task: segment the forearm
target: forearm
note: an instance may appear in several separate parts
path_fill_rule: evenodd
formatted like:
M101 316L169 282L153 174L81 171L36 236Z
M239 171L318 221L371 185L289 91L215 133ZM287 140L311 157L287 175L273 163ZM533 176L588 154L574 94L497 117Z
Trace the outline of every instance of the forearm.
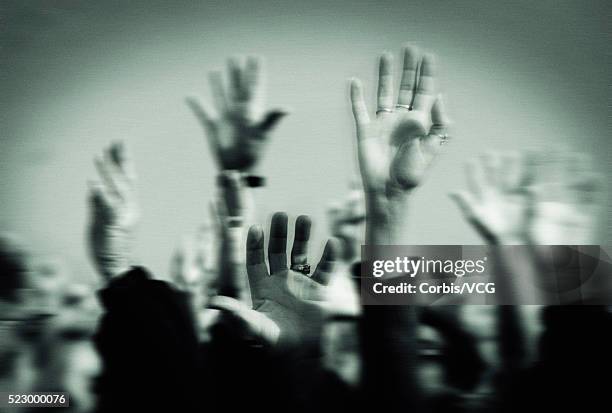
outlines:
M501 363L502 371L506 373L519 370L523 367L526 359L526 340L521 310L519 306L502 305L497 307L497 315L498 321L497 325L499 340L499 356Z
M541 303L544 298L541 291L537 287L535 282L539 272L538 263L534 252L530 246L524 245L508 246L510 245L493 245L491 248L492 257L494 261L493 274L495 282L498 286L497 290L502 294L499 298L500 302L504 304L536 304Z
M226 228L221 238L221 247L219 250L219 269L222 276L220 277L219 294L230 297L237 298L243 301L249 299L248 287L244 270L246 263L246 259L243 246L244 242L244 229L242 225Z
M92 258L97 269L100 274L107 278L111 278L128 270L133 263L133 252L135 241L135 237L132 231L126 229L118 226L94 222L90 229L90 247Z
M371 405L378 406L381 411L397 412L418 412L420 404L420 394L418 386L416 373L417 361L416 316L414 307L404 306L364 306L361 332L362 336L364 391L368 398Z
M219 254L218 258L220 277L219 294L248 301L248 286L245 273L246 254L243 247L246 237L245 230L249 228L254 216L254 204L253 195L250 188L243 183L239 174L226 171L221 173L218 180L219 188L218 216L220 221L221 230Z
M364 368L364 385L366 394L374 395L375 399L368 400L379 407L382 402L385 411L418 411L420 404L416 372L416 309L412 306L375 306L365 305L363 309L362 339ZM407 232L407 215L409 195L402 195L392 200L385 199L384 203L371 197L366 200L366 245L397 245L403 243Z

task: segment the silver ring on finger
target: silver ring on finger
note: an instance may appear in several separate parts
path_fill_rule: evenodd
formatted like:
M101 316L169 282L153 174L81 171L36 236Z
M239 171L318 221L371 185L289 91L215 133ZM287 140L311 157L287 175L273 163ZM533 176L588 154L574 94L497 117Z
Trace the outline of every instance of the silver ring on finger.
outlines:
M411 111L413 110L413 106L412 105L398 104L397 103L396 108L401 109L405 109L409 111Z
M308 275L310 272L310 264L306 263L302 264L292 264L290 268L292 270L296 272L303 273L301 274Z
M378 108L376 112L376 116L377 115L382 112L393 113L393 109L387 108Z
M433 133L431 134L440 138L440 145L444 145L447 144L450 139L450 137L448 133Z

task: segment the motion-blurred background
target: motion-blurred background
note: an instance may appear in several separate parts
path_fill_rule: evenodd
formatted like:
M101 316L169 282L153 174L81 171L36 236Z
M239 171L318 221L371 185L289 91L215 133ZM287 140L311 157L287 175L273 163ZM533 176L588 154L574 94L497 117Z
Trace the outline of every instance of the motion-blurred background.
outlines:
M256 53L267 57L270 105L289 105L294 113L280 123L262 166L270 184L257 199L262 220L274 210L311 214L316 222L313 245L320 246L326 234L325 209L329 202L343 196L356 172L353 143L353 125L347 98L347 78L354 75L364 79L370 97L375 87L376 56L385 49L398 53L405 41L437 53L441 84L454 124L453 139L414 202L410 239L417 244L453 244L480 243L448 199L447 192L464 185L461 163L478 152L495 149L564 148L589 152L604 174L611 173L610 106L610 3L606 1L553 0L494 2L482 0L448 1L314 1L302 2L258 1L225 1L221 2L140 0L127 1L3 0L0 13L1 71L0 229L18 233L40 257L60 257L62 270L87 283L95 278L85 250L86 181L94 176L92 157L112 139L126 138L131 146L139 173L143 220L138 243L138 257L160 277L167 273L170 257L182 235L193 230L205 219L216 172L201 129L183 101L186 95L208 96L207 70L224 67L227 55ZM604 245L612 242L609 220L603 222L600 237ZM601 217L609 217L612 203L608 201Z

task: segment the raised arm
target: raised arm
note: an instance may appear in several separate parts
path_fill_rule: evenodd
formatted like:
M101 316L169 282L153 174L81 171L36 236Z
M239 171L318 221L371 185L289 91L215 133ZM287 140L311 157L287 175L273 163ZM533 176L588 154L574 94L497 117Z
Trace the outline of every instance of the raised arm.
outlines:
M140 209L136 191L136 177L131 157L123 142L114 142L104 152L103 156L95 158L95 163L100 179L90 185L89 203L90 209L90 220L88 232L90 253L94 264L99 273L107 280L128 270L134 262L134 246L137 226L140 218Z
M397 244L405 227L407 206L413 190L421 184L427 171L441 150L448 137L446 132L448 121L444 112L442 101L435 89L435 65L433 56L428 54L420 56L414 47L405 47L400 89L395 99L393 57L387 53L382 55L379 61L379 77L376 114L371 116L365 103L362 82L356 78L351 81L350 92L352 109L355 121L359 164L365 193L367 218L366 225L366 244Z
M394 80L393 60L391 54L384 54L379 61L379 79L376 113L372 118L365 103L362 83L356 79L351 80L351 103L355 120L359 163L364 188L366 204L366 244L373 245L401 244L406 225L407 209L411 195L416 187L421 184L426 173L448 138L446 131L448 121L442 107L442 102L436 93L433 55L420 55L414 47L407 47L403 49L404 59L400 86L396 99L393 86ZM389 411L420 411L422 404L416 376L416 315L413 307L387 306L368 306L363 307L362 349L363 353L365 394L370 395L368 402L382 410Z

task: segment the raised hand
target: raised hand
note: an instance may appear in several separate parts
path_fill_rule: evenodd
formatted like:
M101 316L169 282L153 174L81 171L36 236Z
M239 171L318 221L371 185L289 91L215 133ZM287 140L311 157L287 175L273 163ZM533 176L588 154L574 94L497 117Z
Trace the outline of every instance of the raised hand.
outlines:
M312 276L289 269L287 262L287 214L277 212L272 219L268 252L270 271L266 266L264 252L264 237L262 229L258 226L251 227L247 241L247 270L253 304L252 308L237 299L223 296L214 297L210 306L223 310L241 324L245 332L268 345L282 347L318 343L327 309L326 286L333 275L339 247L334 239L328 241L320 262ZM291 267L306 264L310 224L309 217L301 216L296 220L295 237L291 254Z
M488 153L479 159L468 162L466 172L469 189L451 194L451 198L455 201L468 221L489 244L526 244L529 240L529 232L532 224L535 207L530 187L533 180L533 168L531 164L532 158L515 154L504 154Z
M228 86L224 87L221 71L210 72L209 78L213 103L212 107L204 102L199 102L194 98L188 98L187 102L203 127L211 149L220 170L235 170L243 172L252 172L260 160L271 131L288 112L278 109L266 111L265 99L264 78L261 59L256 57L248 57L245 64L241 65L237 59L233 58L228 60Z
M386 53L381 56L379 63L379 78L376 116L371 118L364 100L362 83L356 79L351 80L351 103L357 131L359 163L366 194L381 197L390 197L414 188L420 184L425 173L439 152L447 138L446 131L448 121L444 112L441 99L436 95L434 57L428 54L419 58L416 49L412 47L405 47L402 75L397 101L394 95L394 75L392 55Z
M481 161L468 163L467 173L469 190L450 194L465 216L487 242L495 244L570 245L593 244L596 227L597 211L602 190L601 179L593 170L590 158L580 154L490 154L481 157Z
M174 285L181 290L189 293L199 301L203 300L210 290L216 293L217 275L217 269L214 255L215 235L215 228L209 224L203 224L195 233L184 236L179 247L175 252L172 261L170 269L170 277ZM204 304L197 307L203 309Z
M133 247L136 228L140 218L140 209L135 187L136 178L131 158L123 142L112 143L104 153L103 158L95 158L95 165L101 180L90 185L90 201L91 219L89 231L90 251L99 272L106 277L111 277L119 274L129 268L133 259Z
M175 287L182 291L187 293L200 340L205 341L209 339L210 328L217 320L218 312L207 308L210 298L217 294L218 286L218 269L215 254L216 228L208 223L201 226L194 234L190 234L184 237L179 247L175 252L170 267L170 278Z
M536 207L531 233L532 242L539 245L588 245L595 244L598 218L603 194L603 179L593 168L594 162L588 155L577 153L552 153L539 155L535 162L539 168L539 178L533 187L534 200Z

